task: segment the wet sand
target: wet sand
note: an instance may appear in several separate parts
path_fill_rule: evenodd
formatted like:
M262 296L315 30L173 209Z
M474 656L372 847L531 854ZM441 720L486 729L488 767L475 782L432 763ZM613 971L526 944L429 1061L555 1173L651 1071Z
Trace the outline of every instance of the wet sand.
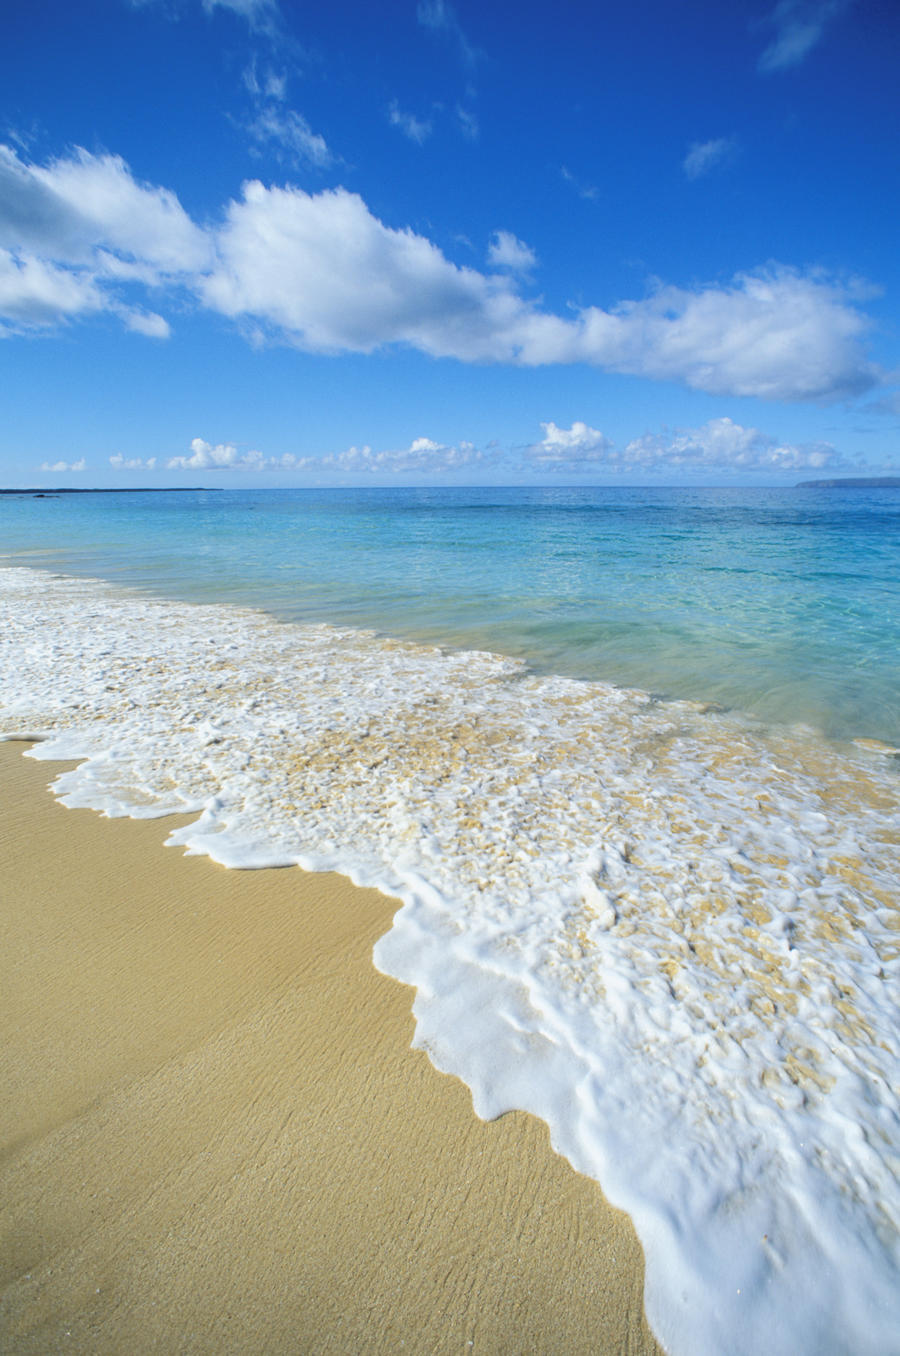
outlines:
M288 870L233 872L162 845L175 820L113 821L56 803L46 785L63 766L23 758L21 743L0 746L0 1351L11 1353L356 1353L648 1353L658 1351L642 1314L643 1257L629 1220L550 1149L546 1125L522 1112L481 1123L463 1083L436 1072L423 1053L410 1050L412 990L375 972L371 946L389 927L397 902L337 876Z

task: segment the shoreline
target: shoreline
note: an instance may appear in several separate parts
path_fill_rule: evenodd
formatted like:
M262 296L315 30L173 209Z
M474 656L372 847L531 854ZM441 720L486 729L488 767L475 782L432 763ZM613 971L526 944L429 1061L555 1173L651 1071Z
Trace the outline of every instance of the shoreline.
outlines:
M64 808L46 786L66 765L23 759L23 743L0 745L0 858L5 886L0 993L7 1111L0 1165L3 1270L0 1338L9 1352L278 1351L454 1351L657 1352L643 1312L643 1256L629 1219L550 1149L546 1124L518 1111L490 1123L477 1120L466 1085L436 1071L422 1052L410 1049L412 990L374 970L372 945L388 928L398 902L332 874L308 874L297 868L233 871L162 845L177 819L105 821L93 811Z

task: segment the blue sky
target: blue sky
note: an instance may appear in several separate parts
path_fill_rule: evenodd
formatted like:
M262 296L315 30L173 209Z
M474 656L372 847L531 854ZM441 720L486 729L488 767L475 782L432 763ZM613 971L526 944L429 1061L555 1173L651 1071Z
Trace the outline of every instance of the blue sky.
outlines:
M276 0L34 0L6 11L0 80L0 485L587 483L787 483L819 476L900 473L900 277L898 168L900 9L892 0L668 0L510 5L423 0L315 5Z

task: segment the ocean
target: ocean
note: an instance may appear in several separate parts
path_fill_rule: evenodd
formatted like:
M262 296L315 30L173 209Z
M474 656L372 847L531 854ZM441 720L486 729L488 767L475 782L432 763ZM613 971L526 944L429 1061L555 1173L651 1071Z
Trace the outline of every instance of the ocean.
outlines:
M65 803L139 817L191 810L197 818L170 838L231 867L292 864L341 871L404 902L374 958L380 969L415 986L416 1044L470 1086L479 1116L523 1107L548 1121L554 1146L632 1216L645 1249L647 1316L670 1353L900 1352L900 900L900 492L883 489L443 489L187 491L0 497L0 733L38 739L35 757L83 759L54 788Z

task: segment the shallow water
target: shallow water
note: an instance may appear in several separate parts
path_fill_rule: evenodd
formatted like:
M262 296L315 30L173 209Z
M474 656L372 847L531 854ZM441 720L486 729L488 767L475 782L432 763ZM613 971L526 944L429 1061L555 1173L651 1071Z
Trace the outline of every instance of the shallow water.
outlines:
M511 489L224 491L213 493L72 495L50 500L0 496L0 561L17 561L115 581L184 600L235 602L262 608L283 619L372 627L387 634L522 657L535 672L602 680L726 706L781 723L805 722L835 737L866 736L900 744L900 494L890 491L608 488L604 489Z
M66 803L133 815L192 809L199 818L172 838L231 866L291 863L338 870L399 896L405 905L375 952L378 966L416 986L417 1045L468 1083L481 1116L523 1106L547 1119L555 1146L632 1214L646 1250L648 1316L671 1353L892 1352L900 1329L900 1074L898 759L886 743L830 739L797 722L803 673L785 636L820 613L814 648L830 658L820 726L884 740L895 698L890 652L894 508L816 509L787 532L782 494L765 517L759 493L686 492L681 506L575 504L539 512L530 494L477 491L485 502L456 508L450 491L419 508L339 495L301 513L297 496L268 496L261 510L213 495L213 509L173 494L149 509L68 505L61 555L37 542L42 571L0 570L5 643L0 652L0 729L43 738L37 755L87 759L56 786ZM634 653L670 612L679 618L658 642L667 662L641 690L539 670L586 667L611 649L626 669ZM687 701L651 697L697 675L700 651L721 663L718 682L751 694L740 711L720 711L700 689ZM818 533L820 564L867 560L832 586L811 582L810 541ZM767 580L775 552L804 561L805 591ZM795 713L787 726L753 717L774 686ZM438 634L460 648L438 648L347 627L365 620L387 633ZM847 703L852 654L862 654L863 618L878 640ZM46 574L51 563L71 574L97 566L133 589ZM856 716L859 689L890 695L867 727ZM659 556L678 516L693 523L693 543ZM505 655L471 648L494 614ZM717 552L728 579L720 592L696 582ZM200 606L147 598L132 588L215 600ZM524 663L510 656L524 633L541 638ZM616 611L621 623L612 640L593 619ZM838 615L850 619L837 665ZM28 510L40 524L47 500Z

